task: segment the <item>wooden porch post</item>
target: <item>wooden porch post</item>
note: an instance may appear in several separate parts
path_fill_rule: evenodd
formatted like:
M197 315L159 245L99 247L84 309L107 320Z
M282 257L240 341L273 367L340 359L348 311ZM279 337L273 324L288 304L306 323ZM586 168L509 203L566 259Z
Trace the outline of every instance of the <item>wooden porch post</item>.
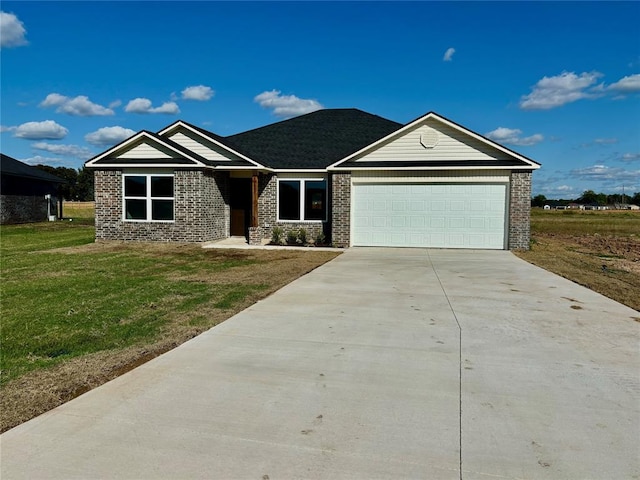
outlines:
M251 187L251 201L252 199L251 208L251 222L250 227L258 227L258 196L259 198L258 189L258 174L254 173L252 176Z

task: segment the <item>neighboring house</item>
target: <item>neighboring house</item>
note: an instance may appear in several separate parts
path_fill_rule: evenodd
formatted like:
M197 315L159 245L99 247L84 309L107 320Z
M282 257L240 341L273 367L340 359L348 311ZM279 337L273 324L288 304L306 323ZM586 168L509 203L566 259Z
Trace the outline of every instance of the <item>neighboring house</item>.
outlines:
M95 169L96 239L203 242L244 234L252 245L270 237L274 225L287 230L305 228L312 239L322 232L335 246L376 246L517 249L529 249L531 177L540 164L432 112L404 125L355 109L325 109L231 136L223 137L179 120L156 133L142 131L88 161L85 167Z
M7 224L37 222L53 220L57 217L57 203L59 198L58 191L61 184L67 183L65 180L3 154L0 154L1 199L0 204L0 224Z

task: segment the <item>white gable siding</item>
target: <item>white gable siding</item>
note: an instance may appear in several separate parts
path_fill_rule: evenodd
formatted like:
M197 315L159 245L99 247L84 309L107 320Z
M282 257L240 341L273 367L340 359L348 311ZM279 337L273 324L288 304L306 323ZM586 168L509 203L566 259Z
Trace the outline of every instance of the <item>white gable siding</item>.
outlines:
M424 161L435 160L439 161L454 160L490 160L494 159L507 160L512 158L507 154L491 147L480 141L434 119L429 119L421 125L399 137L392 139L376 149L360 157L357 161ZM425 148L424 143L430 146L434 143L435 137L434 133L437 133L437 143L432 148Z
M193 152L209 160L216 161L227 161L238 160L238 157L211 142L204 139L197 139L191 136L186 135L184 132L179 131L168 137L168 138Z
M139 159L148 159L171 158L179 157L177 154L172 155L164 149L160 149L147 143L141 143L127 150L116 156L116 158Z

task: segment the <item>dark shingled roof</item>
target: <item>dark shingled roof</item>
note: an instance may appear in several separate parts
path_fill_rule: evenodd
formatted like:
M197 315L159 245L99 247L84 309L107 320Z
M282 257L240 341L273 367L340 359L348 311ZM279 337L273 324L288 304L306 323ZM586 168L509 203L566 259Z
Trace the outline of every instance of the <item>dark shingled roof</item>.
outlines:
M225 137L225 143L250 158L266 166L277 169L323 169L332 164L384 137L399 129L403 125L357 109L325 109L234 135Z
M27 178L54 183L68 183L67 181L59 177L24 163L6 155L0 153L0 171L2 175L9 175L18 177Z

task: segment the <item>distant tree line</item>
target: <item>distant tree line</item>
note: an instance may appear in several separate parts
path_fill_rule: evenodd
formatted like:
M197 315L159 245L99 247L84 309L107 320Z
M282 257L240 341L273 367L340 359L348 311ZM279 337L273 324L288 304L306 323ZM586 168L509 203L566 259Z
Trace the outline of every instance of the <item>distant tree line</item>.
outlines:
M92 170L88 170L84 166L76 170L76 169L65 167L54 167L40 164L35 167L64 179L67 180L68 184L62 184L60 190L62 197L68 201L94 201L94 175Z
M613 194L597 193L592 190L585 190L581 196L575 199L562 199L554 200L548 199L543 195L537 195L532 198L532 207L542 207L552 201L552 202L564 205L571 203L577 203L585 205L603 205L626 204L631 204L640 205L640 192L636 192L632 195L620 194Z

